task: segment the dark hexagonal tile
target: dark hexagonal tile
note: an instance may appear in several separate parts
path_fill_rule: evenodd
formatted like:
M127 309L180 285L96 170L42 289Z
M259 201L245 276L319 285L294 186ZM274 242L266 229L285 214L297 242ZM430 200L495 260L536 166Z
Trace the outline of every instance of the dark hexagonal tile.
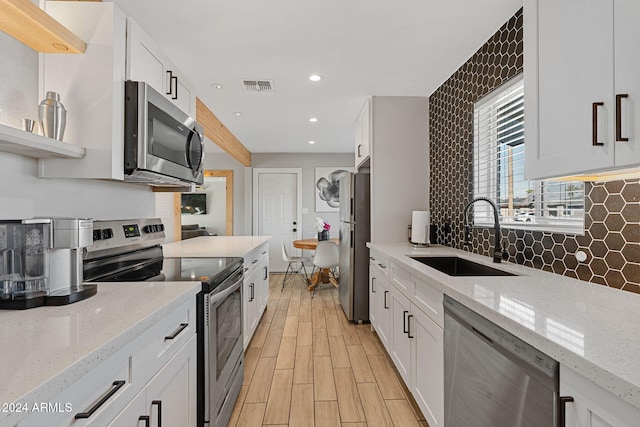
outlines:
M598 240L594 240L590 246L590 250L593 256L603 258L606 254L608 250L604 242L605 241Z
M554 273L558 274L562 274L565 270L565 267L562 261L558 259L557 259L553 262L552 266Z
M556 243L561 243L564 241L565 235L563 234L557 233L553 233L552 237L555 244Z
M576 272L571 270L567 270L564 274L565 276L577 279L578 277L577 273Z
M640 182L625 182L625 185L621 193L623 197L627 203L636 202L640 200Z
M625 264L625 260L621 253L616 251L610 251L604 258L606 263L610 269L621 270Z
M559 244L555 244L552 250L552 252L553 254L556 259L562 259L566 253L565 247Z
M590 264L590 267L594 275L603 276L607 273L608 269L608 267L606 263L603 258L593 258Z
M620 271L610 270L605 276L606 284L611 287L621 289L626 282L625 278Z
M634 203L628 203L622 210L622 215L624 219L628 222L640 222L640 204Z
M578 276L578 278L585 281L589 281L593 276L592 272L588 265L584 264L580 264L576 269L576 272Z
M602 186L594 186L590 192L589 192L588 196L593 203L604 203L605 200L608 194L606 189Z
M628 283L628 282L623 286L622 290L626 291L640 294L640 285L639 285L632 283Z
M620 180L618 181L610 181L603 184L605 188L609 194L617 193L621 192L624 186L624 181Z
M622 230L622 235L627 242L640 242L640 224L636 223L627 223Z
M623 208L625 206L625 202L623 198L620 194L611 194L606 198L605 203L606 209L611 213L616 212L620 212Z
M545 249L552 249L554 244L554 241L551 235L549 234L546 235L545 234L542 240L542 244Z
M607 246L609 250L616 250L618 251L622 249L625 243L625 239L623 238L622 234L614 232L610 232L606 237L604 241Z
M555 259L553 254L551 250L544 250L542 256L542 258L545 264L551 265Z
M565 249L567 253L575 253L578 249L578 244L576 240L573 236L568 236L564 243Z
M605 225L609 231L621 231L625 224L624 218L619 214L609 214L605 220Z
M633 243L629 242L625 244L622 250L622 253L626 260L632 262L638 262L640 259L640 243Z
M539 255L535 255L532 260L532 264L534 268L540 269L543 267L544 263L541 256Z
M535 241L533 244L532 248L533 252L537 255L541 255L544 249L541 242L539 241Z
M635 283L640 285L640 264L634 263L627 263L622 269L622 273L627 281Z
M567 254L562 260L565 266L568 270L572 270L576 269L579 263L578 262L573 254Z
M589 228L589 233L593 239L598 240L603 240L606 236L608 232L607 228L606 227L603 223L594 223L590 229Z
M604 222L605 219L608 213L608 212L604 205L602 204L595 204L597 205L593 205L589 212L589 214L593 220L593 221L598 222Z
M594 276L589 280L593 283L594 283L598 284L607 286L607 283L604 277L600 276Z

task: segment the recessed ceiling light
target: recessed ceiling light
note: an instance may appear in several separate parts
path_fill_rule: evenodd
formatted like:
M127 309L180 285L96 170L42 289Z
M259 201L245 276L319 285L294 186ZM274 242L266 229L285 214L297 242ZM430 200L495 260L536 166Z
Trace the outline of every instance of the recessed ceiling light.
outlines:
M216 89L223 89L224 87L225 86L219 83L212 83L211 86Z
M232 114L235 116L239 117L239 115L240 117L242 113L240 112L233 112Z
M309 144L315 144L315 141L311 140L312 141L308 141Z
M313 82L317 82L321 80L322 78L323 77L317 74L313 74L309 76L309 80Z
M309 122L316 123L314 122L318 122L318 119L314 117L313 117L309 119Z

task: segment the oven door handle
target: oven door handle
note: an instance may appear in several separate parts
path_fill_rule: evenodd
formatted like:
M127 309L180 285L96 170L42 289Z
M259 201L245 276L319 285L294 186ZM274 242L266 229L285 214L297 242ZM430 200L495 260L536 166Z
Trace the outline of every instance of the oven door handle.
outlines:
M242 284L242 282L240 279L238 282L228 288L217 293L212 293L209 300L209 305L214 305L223 300L236 291L240 288Z

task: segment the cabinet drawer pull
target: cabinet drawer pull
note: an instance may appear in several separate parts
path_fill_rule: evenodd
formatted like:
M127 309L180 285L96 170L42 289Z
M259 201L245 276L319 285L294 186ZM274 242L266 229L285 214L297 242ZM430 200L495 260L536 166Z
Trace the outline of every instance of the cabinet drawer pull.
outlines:
M598 107L604 106L604 102L593 102L592 105L592 146L602 146L605 144L602 142L598 142Z
M258 262L258 259L254 260L253 259L252 264L254 264Z
M376 293L375 286L374 286L376 278L374 277L372 277L371 282L371 291L372 293Z
M178 78L177 76L173 76L172 75L171 80L174 84L173 85L174 90L174 94L172 98L174 100L178 99Z
M267 251L264 251L260 254L264 255L267 254ZM294 224L295 226L295 221Z
M266 266L262 267L264 268L264 275L263 279L266 280L268 279L268 267Z
M250 290L250 297L249 302L252 302L254 299L254 288L255 284L253 283L252 282L249 286Z
M162 425L162 401L160 400L153 400L152 403L152 405L157 405L158 409L158 418L157 427L161 427Z
M384 291L384 307L385 309L389 309L389 307L387 305L387 295L389 291Z
M88 418L95 412L114 395L118 392L117 391L125 385L125 380L119 380L113 382L110 390L98 401L88 410L89 411L77 413L74 418L77 419L84 419Z
M382 264L379 263L378 266L383 269L386 269L386 266Z
M404 310L403 313L403 333L409 335L409 332L407 324L407 316L409 312L410 311Z
M566 404L569 402L573 402L574 398L571 396L560 396L559 399L559 421L558 423L559 427L565 427L566 425Z
M361 150L362 144L358 144L357 151L357 157L362 157Z
M166 72L168 75L168 83L169 83L168 87L168 91L165 92L166 95L172 95L172 88L173 78L173 74L171 70L167 70Z
M408 331L407 332L408 338L413 339L414 337L415 336L411 335L411 320L414 316L415 315L410 315L407 317L408 329L407 327Z
M616 142L625 142L629 141L629 137L622 137L622 99L628 98L628 94L616 94Z
M164 337L165 340L172 340L176 338L187 326L188 328L188 323L181 323L179 327L170 335Z
M150 427L150 417L148 415L144 415L139 417L139 421L144 421L145 423L145 427Z

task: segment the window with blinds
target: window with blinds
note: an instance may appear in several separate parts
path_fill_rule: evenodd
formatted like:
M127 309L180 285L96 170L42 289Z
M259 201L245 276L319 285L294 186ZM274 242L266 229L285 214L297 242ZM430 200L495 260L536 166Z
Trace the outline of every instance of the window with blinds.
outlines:
M582 232L584 225L584 182L550 181L529 181L524 178L525 157L524 106L524 83L521 75L505 84L476 103L474 107L474 197L484 196L494 201L499 210L501 224L506 227L538 229L548 231ZM478 202L473 207L475 225L493 225L493 213L489 204Z

